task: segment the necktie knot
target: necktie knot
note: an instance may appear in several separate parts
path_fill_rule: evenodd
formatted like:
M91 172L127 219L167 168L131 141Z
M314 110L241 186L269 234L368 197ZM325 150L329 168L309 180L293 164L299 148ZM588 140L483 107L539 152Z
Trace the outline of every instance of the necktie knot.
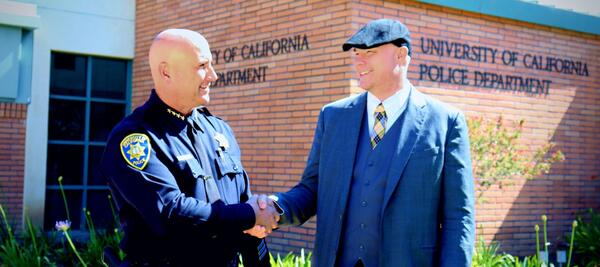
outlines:
M381 103L376 106L378 107L376 107L374 112L377 113L385 113L385 110L382 103Z
M385 125L387 120L387 116L384 108L382 103L381 103L375 108L374 115L375 120L374 122L373 133L371 139L371 144L373 149L375 148L377 144L381 141L385 133Z

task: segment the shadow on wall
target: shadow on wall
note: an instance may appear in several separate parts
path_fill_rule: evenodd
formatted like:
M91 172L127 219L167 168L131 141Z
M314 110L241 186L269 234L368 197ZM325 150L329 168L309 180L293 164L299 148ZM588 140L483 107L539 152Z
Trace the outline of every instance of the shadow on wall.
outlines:
M565 161L553 164L549 173L524 182L509 189L497 191L501 196L511 195L509 190L514 190L514 200L511 205L504 201L498 201L507 207L495 207L502 209L508 209L506 215L499 223L499 227L493 239L500 243L500 250L518 256L535 255L535 224L542 226L541 215L546 214L548 218L548 240L551 244L548 249L552 260L558 245L566 240L565 236L570 232L572 222L578 214L589 208L600 209L600 139L597 132L600 127L600 108L593 104L593 99L599 97L590 88L570 87L564 91L574 91L571 102L565 105L565 111L555 107L549 107L549 112L561 112L562 116L555 129L551 141L557 143L555 149L559 149L565 154ZM540 245L543 246L543 236L540 232Z

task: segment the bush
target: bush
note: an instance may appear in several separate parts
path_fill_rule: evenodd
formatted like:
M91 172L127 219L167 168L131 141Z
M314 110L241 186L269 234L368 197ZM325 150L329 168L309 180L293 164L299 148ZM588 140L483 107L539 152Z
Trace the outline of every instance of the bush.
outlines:
M574 251L578 257L581 266L591 267L600 266L600 214L595 212L593 209L589 209L587 215L588 216L577 216L577 226L574 232ZM571 237L566 237L569 242Z
M498 254L499 245L495 242L491 241L488 246L482 236L476 245L473 257L473 262L472 266L477 267L539 267L554 266L552 263L543 261L548 261L548 258L544 259L539 259L540 252L545 252L545 255L549 255L548 253L547 226L548 218L545 214L541 216L542 221L543 246L540 246L540 227L536 224L534 228L535 229L536 243L536 255L524 257L521 261L518 257L506 253ZM572 225L571 236L573 236L578 226L577 222L575 220ZM567 255L568 259L566 266L570 267L572 251L569 251ZM593 267L599 265L588 265Z
M19 239L14 235L3 208L0 203L0 266L22 267L43 266L54 266L46 256L50 250L48 243L42 234L33 227L30 220L26 218L26 230L21 238Z
M541 147L530 153L524 146L519 143L524 125L524 120L514 122L512 126L508 125L502 117L495 120L485 119L481 117L474 117L468 119L469 134L474 176L478 185L477 190L477 199L480 201L484 200L482 196L492 185L498 185L501 189L502 186L511 184L511 178L519 177L530 179L538 175L547 173L553 163L563 161L565 157L560 150L550 153L556 144L552 142L547 142Z
M270 260L271 266L276 267L311 267L311 260L312 252L309 252L308 255L305 255L304 249L302 249L300 255L295 255L291 252L286 255L282 260L279 254L277 255L277 259L274 259L272 255L270 255Z
M291 252L289 253L282 259L278 253L275 259L271 253L270 256L270 263L272 267L311 267L311 259L312 253L305 254L304 248L300 250L300 255L296 255ZM240 256L240 263L238 267L244 267L241 257Z
M111 247L118 252L120 259L124 259L124 253L117 247L122 237L122 232L116 228L109 230L97 230L93 224L90 212L85 209L87 229L90 237L82 243L77 243L71 239L70 224L69 220L57 222L56 226L57 230L52 232L47 235L40 230L33 227L28 217L25 217L26 223L26 228L21 235L17 236L14 235L12 228L1 204L0 205L0 266L13 267L69 266L100 266L104 267L103 250L106 247ZM113 210L113 215L116 223L117 221L110 195L108 200Z
M536 256L530 256L524 257L522 261L520 261L518 257L514 257L511 255L507 255L505 259L506 266L515 267L538 267L547 266Z
M506 266L508 254L498 254L499 246L497 242L491 241L489 245L485 243L485 239L481 236L476 244L475 251L473 258L472 267L497 267Z
M472 264L473 267L538 267L545 266L543 262L539 260L537 256L529 256L525 257L521 260L517 257L506 253L498 254L498 250L499 246L496 242L491 242L488 246L482 236L478 242L477 242Z

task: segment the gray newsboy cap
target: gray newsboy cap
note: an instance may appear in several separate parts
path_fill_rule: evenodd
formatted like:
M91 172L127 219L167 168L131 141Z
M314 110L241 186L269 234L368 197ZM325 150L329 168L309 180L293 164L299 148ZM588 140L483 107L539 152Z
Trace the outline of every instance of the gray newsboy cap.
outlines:
M388 19L377 19L370 22L358 31L343 44L343 50L347 51L354 47L364 49L380 46L388 43L392 43L397 46L406 46L409 51L409 55L411 54L410 37L410 33L407 27L399 21Z

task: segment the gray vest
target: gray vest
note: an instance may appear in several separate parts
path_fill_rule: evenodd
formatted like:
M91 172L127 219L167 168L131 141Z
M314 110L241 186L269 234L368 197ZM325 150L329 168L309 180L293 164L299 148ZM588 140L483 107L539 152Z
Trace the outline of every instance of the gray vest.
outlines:
M404 118L403 113L389 129L374 150L371 148L368 121L365 116L360 133L354 166L353 175L343 229L337 266L345 267L354 265L360 258L366 267L378 266L381 240L380 212L383 204L383 197L387 180L386 179L390 165L390 160L396 150L400 133L400 126Z

